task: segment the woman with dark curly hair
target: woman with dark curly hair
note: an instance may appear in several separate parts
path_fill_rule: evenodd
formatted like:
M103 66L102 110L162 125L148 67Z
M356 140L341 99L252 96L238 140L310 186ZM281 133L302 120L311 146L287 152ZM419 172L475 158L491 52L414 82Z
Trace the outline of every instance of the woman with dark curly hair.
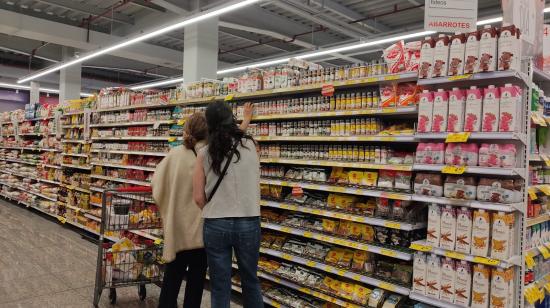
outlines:
M260 242L260 188L259 159L253 138L238 127L230 106L223 102L210 103L205 112L208 126L208 145L199 153L193 177L193 192L194 200L201 209L204 220L203 234L211 282L211 306L218 308L229 308L231 291L232 251L235 251L243 292L244 308L253 308L264 307L257 272Z

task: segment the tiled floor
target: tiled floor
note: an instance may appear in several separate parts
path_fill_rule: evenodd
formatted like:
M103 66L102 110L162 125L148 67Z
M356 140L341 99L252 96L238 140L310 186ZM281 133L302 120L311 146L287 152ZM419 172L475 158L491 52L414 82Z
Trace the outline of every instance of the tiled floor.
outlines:
M58 223L45 218L35 212L0 199L0 308L29 308L36 307L45 308L92 307L93 293L95 277L97 246L81 237L78 233ZM99 307L157 307L157 301L160 289L150 284L147 288L147 298L143 302L138 299L137 287L117 289L117 305L109 305L108 296L108 290L104 290ZM210 294L206 289L203 296L202 307L210 308ZM237 304L232 304L232 307L242 307ZM179 307L183 306L181 302L182 288Z

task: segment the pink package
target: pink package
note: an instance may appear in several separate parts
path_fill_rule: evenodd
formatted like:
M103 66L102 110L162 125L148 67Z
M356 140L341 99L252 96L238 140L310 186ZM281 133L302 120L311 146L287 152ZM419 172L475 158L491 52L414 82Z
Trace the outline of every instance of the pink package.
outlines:
M519 113L518 110L521 104L521 89L517 86L510 84L506 84L505 86L500 88L500 101L499 132L510 132L515 131L516 127L517 119Z
M448 93L442 89L438 89L433 95L434 98L433 103L433 109L432 132L445 132L447 128L448 104Z
M484 89L483 105L483 109L482 132L494 132L498 131L499 115L500 105L500 94L498 89L494 85L490 85Z
M388 65L388 73L397 73L401 72L405 70L404 41L399 41L386 48L383 52L383 57L385 61Z
M457 88L453 88L449 93L448 119L447 122L447 132L463 132L464 122L465 96L465 92Z
M418 119L418 123L417 132L423 133L430 132L432 127L433 103L433 93L427 90L423 90L423 92L419 96Z
M499 167L501 164L499 153L500 148L498 144L487 144L485 143L480 145L479 152L479 166L486 167Z
M470 89L466 90L465 116L464 131L469 132L476 132L480 131L481 122L480 118L482 109L482 97L481 90L475 86L471 86Z
M445 151L444 152L445 144L443 143L419 143L417 147L416 153L416 157L415 162L421 164L443 164L444 161Z
M515 144L501 144L499 145L500 151L500 162L501 162L500 166L503 167L508 168L515 167L516 165L516 161L517 149Z
M477 166L478 162L478 151L479 153L478 145L473 143L472 144L464 143L448 143L445 152L445 164L449 165L460 166Z
M412 41L414 42L409 42L404 45L404 47L405 53L404 51L405 59L405 67L406 71L411 72L417 72L419 67L420 60L421 46L422 42L420 41Z

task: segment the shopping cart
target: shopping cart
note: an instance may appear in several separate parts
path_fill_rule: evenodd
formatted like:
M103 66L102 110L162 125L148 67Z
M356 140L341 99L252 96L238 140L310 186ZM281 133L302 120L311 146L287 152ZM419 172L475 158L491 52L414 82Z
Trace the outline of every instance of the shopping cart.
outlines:
M145 187L132 187L104 191L102 201L102 216L99 236L96 280L94 294L94 307L98 306L102 291L108 287L110 303L116 303L116 288L132 286L137 286L139 298L144 301L146 295L146 284L160 284L162 277L161 265L162 247L153 241L148 239L144 240L131 232L146 229L162 229L160 215L153 201L151 188ZM114 242L106 240L106 237L113 238L105 233L111 233L116 231L120 232L120 238Z

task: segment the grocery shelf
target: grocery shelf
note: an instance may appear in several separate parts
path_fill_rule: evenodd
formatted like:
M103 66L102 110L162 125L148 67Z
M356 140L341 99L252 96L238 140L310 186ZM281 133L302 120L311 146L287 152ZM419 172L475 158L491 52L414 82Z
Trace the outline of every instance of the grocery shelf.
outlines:
M260 161L262 163L272 163L287 164L300 165L317 166L340 167L350 168L365 169L393 170L404 171L410 171L413 169L413 165L384 164L380 164L357 162L346 162L338 161L318 160L296 159L273 158L261 158Z
M5 169L0 169L0 172L3 173L12 175L16 176L23 177L35 180L39 179L35 176L37 175L27 175L12 171L4 170Z
M63 168L59 165L47 164L42 163L41 165L40 163L41 166L51 168L59 169Z
M490 167L468 166L464 166L463 173L475 174L490 175L515 176L523 176L523 169L519 168L512 168ZM446 173L444 168L453 166L444 165L420 164L413 164L413 170L418 171L433 171Z
M62 153L63 156L70 156L79 157L83 157L87 158L89 155L90 154L74 153Z
M255 141L323 141L328 142L332 141L345 142L357 141L359 142L363 141L390 142L415 142L415 138L414 135L372 135L368 136L254 136Z
M149 152L141 151L121 150L106 150L92 149L91 152L93 153L97 153L118 154L124 154L137 155L158 156L165 156L169 153L165 152Z
M162 242L164 240L160 237L158 237L147 232L144 232L147 230L129 230L129 232L142 236L142 237L150 239L154 241L158 241Z
M107 108L99 108L95 110L92 111L96 113L106 112L119 111L137 109L159 108L170 107L174 107L177 105L173 104L164 103L160 104L152 104L132 105L122 106Z
M295 181L279 180L273 179L261 178L259 183L264 184L275 185L291 187L300 187L304 189L308 189L332 192L345 193L350 194L384 198L402 200L411 200L411 194L408 193L392 192L378 190L374 187L356 188L339 186L324 184L315 184Z
M411 292L409 295L410 298L417 301L438 307L453 308L460 308L469 307L467 306L455 305L455 304L445 301L426 296L415 292Z
M252 117L253 121L275 120L282 119L291 119L333 117L347 116L364 115L400 115L415 114L419 111L416 106L409 106L411 107L388 108L372 108L352 110L327 111L321 112L303 112L279 114L265 115L257 115Z
M411 243L410 248L414 250L430 253L451 258L455 259L468 261L470 262L488 265L501 267L502 268L508 268L512 266L521 266L521 256L514 256L506 260L501 260L487 257L471 255L458 252L437 247L427 244L425 240L415 241L416 242Z
M544 249L549 250L550 244L550 242L548 242L541 245L528 249L525 251L527 255L536 256L540 254L541 254L541 249L544 250Z
M56 185L62 185L61 183L56 181L50 180L39 178L35 179L40 182L48 183Z
M91 165L95 165L109 167L117 168L130 169L140 170L149 171L155 171L155 167L138 166L134 165L126 165L109 163L97 162L91 162Z
M289 307L279 303L280 302L277 302L264 295L262 295L263 299L263 302L273 307L278 308L289 308ZM242 288L232 283L231 286L232 290L242 294ZM208 276L207 279L210 279Z
M90 170L93 168L90 166L83 166L71 164L66 164L62 163L61 166L64 167L79 169L84 170Z
M177 137L167 136L118 136L116 137L93 137L90 139L95 140L147 140L162 141L166 141L172 138L176 138Z
M528 218L526 219L526 223L527 227L528 227L542 223L547 221L550 220L550 215L549 213L545 213L538 216L539 217L532 218Z
M20 190L24 192L32 194L47 200L53 201L57 201L57 199L55 198L49 197L40 193L37 193L27 188L23 188L16 185L12 185L4 182L0 182L0 185L8 186L8 187Z
M530 154L529 157L529 161L543 161L542 157L538 154Z
M533 80L536 82L550 82L550 74L547 73L542 70L538 69L540 68L533 67Z
M396 250L389 248L385 248L378 246L364 243L322 234L314 231L308 231L301 229L279 225L274 223L262 222L261 225L264 228L282 232L314 239L325 242L367 251L373 253L408 261L412 259L412 254L398 250Z
M84 144L91 143L91 141L87 140L71 139L62 139L61 142L64 143L77 143Z
M414 230L421 229L426 227L426 223L409 223L390 220L379 218L369 217L328 210L308 207L290 203L279 202L264 200L260 200L260 204L264 206L289 210L323 216L358 222L376 226L382 226L390 228L409 231Z
M429 196L413 194L411 200L415 201L458 206L481 209L498 211L507 212L513 212L517 210L523 211L523 202L515 203L496 203L473 200L454 199L450 198Z
M40 163L36 162L32 162L23 160L15 159L5 158L7 159L0 158L0 160L6 161L9 162L19 163L31 165L37 165Z
M102 207L102 205L98 203L90 202L89 204L96 207Z
M93 174L89 177L94 178L106 180L119 182L132 184L137 185L145 186L149 186L152 184L149 182L147 182L135 180L125 179L112 177L100 175L98 175Z
M258 273L258 277L271 281L284 286L301 292L323 300L333 303L342 307L351 308L360 308L361 306L354 304L345 301L332 296L330 296L320 292L312 290L306 287L302 287L302 286L290 281L286 280L274 275L269 274L263 271L259 270Z
M84 128L84 125L82 124L70 124L66 125L61 125L61 128L64 129L69 129L80 128L78 129Z
M525 145L526 139L526 135L514 132L473 132L469 134L468 140L472 139L473 140L517 140L523 142ZM433 139L438 140L442 140L446 139L448 135L453 133L442 132L444 133L416 133L414 137L418 140L429 140Z
M82 110L80 111L73 111L65 112L61 115L63 116L67 116L76 115L84 114L84 111Z
M380 288L403 295L407 295L410 293L410 289L391 282L387 282L376 278L361 274L352 271L346 270L317 261L290 254L280 251L272 249L261 247L260 250L261 253L277 257L313 268L319 269L329 273L335 274L339 276L344 277Z
M90 190L73 185L65 184L61 183L63 184L60 185L68 189L73 190L74 190L86 193L91 193L91 191Z
M178 120L153 120L149 121L142 121L124 122L102 123L94 124L90 124L90 127L113 127L134 126L143 126L167 124L172 124L176 122Z
M477 81L497 79L506 79L504 78L515 79L521 81L526 85L530 85L531 83L529 78L526 74L516 71L508 70L504 71L483 72L471 74L466 74L455 76L449 76L432 78L422 79L418 79L417 84L420 85L437 85L451 83L463 83L466 81Z

